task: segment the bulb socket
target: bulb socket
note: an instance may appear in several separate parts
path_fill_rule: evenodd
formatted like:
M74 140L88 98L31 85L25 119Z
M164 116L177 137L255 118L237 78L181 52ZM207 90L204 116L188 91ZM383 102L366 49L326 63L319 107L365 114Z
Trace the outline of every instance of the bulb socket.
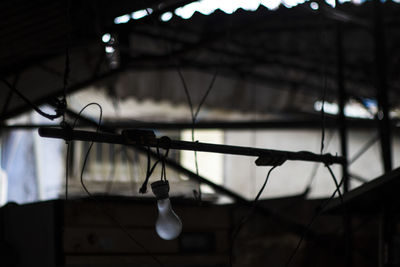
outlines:
M157 200L165 199L169 198L169 192L170 188L169 183L166 179L166 181L162 180L158 180L160 181L153 182L151 185L152 190Z

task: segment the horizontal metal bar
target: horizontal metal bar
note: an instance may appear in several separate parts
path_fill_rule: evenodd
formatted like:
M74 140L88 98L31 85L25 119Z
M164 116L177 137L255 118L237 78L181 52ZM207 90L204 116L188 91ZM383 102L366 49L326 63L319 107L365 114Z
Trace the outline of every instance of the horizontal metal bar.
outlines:
M110 121L104 121L104 125L111 127L120 129L137 128L156 129L173 130L192 129L193 126L195 129L232 129L236 130L247 129L312 129L321 129L321 122L320 118L316 119L300 119L293 118L289 119L275 119L251 121L220 121L214 120L197 122L193 125L192 122L144 122L132 120ZM349 118L349 128L354 129L371 129L376 128L376 121L368 119L355 119ZM325 127L330 128L337 128L337 121L336 117L326 117ZM392 123L392 128L396 128L397 121Z
M110 121L104 120L102 124L105 128L116 129L143 129L166 130L182 130L195 128L196 129L212 129L235 130L264 129L321 129L321 119L300 119L292 118L290 119L278 119L249 121L223 121L211 120L196 122L193 126L192 122L145 122L133 120ZM368 119L356 119L348 118L349 123L348 128L351 129L376 129L376 121ZM29 124L24 124L0 125L0 129L27 129L27 130L45 127L59 128L60 124L52 124L48 123L40 124ZM326 118L325 125L326 128L337 128L337 119L334 117L330 118ZM399 120L391 120L391 126L394 131L399 129ZM90 127L94 125L84 121L78 121L77 126L81 127Z
M137 136L137 131L124 130L122 135L118 134L100 133L86 131L70 130L51 128L39 128L39 134L43 137L57 138L67 140L72 140L89 141L129 145L134 145L156 147L167 149L189 150L193 151L218 153L257 157L264 158L277 158L279 159L308 161L319 162L327 164L343 164L345 160L341 157L333 156L330 154L326 154L320 155L305 151L295 152L246 147L223 145L196 142L178 141L172 140L167 137L157 138L153 140L146 140L146 137L142 138Z

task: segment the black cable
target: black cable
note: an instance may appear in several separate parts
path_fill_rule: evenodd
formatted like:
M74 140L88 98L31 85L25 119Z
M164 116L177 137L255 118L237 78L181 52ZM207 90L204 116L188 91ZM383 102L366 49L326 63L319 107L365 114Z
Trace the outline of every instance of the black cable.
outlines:
M328 86L327 69L327 61L328 61L327 57L328 53L325 52L327 51L323 51L324 58L323 59L322 73L323 77L323 81L321 111L321 140L320 153L322 154L324 150L325 133L326 123L325 109L326 94ZM324 37L326 29L326 19L324 15L320 10L318 14L319 15L320 25L322 25L319 36L319 40L321 44L320 46L323 50L324 48Z
M139 190L140 193L144 194L147 192L147 188L148 182L151 176L159 162L163 163L162 164L162 172L161 174L163 175L163 171L165 171L163 168L165 168L165 160L168 155L169 151L169 149L167 149L164 155L165 156L161 156L159 152L159 148L157 146L157 150L158 158L156 162L155 162L151 168L150 167L151 163L150 158L150 147L148 147L148 154L147 169L145 181L143 183L140 189ZM162 179L163 176L160 178Z
M83 163L81 173L80 180L82 187L86 193L91 199L95 200L96 206L99 209L110 219L116 223L123 232L137 245L150 257L160 266L164 267L164 265L153 255L151 253L148 249L137 240L133 236L116 218L107 212L107 211L100 203L90 192L84 183L83 176L89 155L92 147L95 141L92 141L86 153ZM74 122L73 127L74 128L79 117L84 110L91 105L95 105L99 107L100 111L99 119L97 125L96 133L98 133L101 125L102 117L102 107L97 103L93 102L88 104L83 108L82 108Z
M13 85L3 78L0 79L6 86L7 86L34 110L39 114L44 117L50 120L53 120L62 116L63 114L63 110L65 110L65 108L60 100L56 100L56 104L57 108L55 110L55 114L50 114L46 113L43 111L26 97Z
M196 120L201 109L203 104L205 103L205 101L207 98L213 87L218 74L218 69L216 69L213 76L208 88L206 92L203 96L194 115L195 120Z
M59 105L58 109L61 109L62 123L65 123L65 111L67 108L67 91L70 72L70 55L69 51L70 41L70 0L67 0L66 7L66 26L67 28L65 48L65 64L63 78L63 96L61 100L58 100L59 104Z
M336 188L332 195L324 202L317 208L316 212L313 216L309 223L307 224L306 228L298 242L295 248L287 261L285 265L285 267L289 267L291 262L294 258L298 251L304 239L311 227L314 222L317 218L323 211L330 201L335 197L336 193L340 192L340 188L344 180L342 176L340 183L336 185ZM328 168L334 180L336 180L336 178L330 168ZM340 201L343 201L342 197Z
M192 142L195 142L194 134L194 130L197 117L201 109L201 108L212 89L218 74L218 70L217 68L213 76L206 92L203 96L197 108L196 112L194 112L194 108L188 87L180 67L177 63L172 56L171 50L166 39L164 41L166 48L166 52L167 52L172 62L175 62L175 66L179 77L182 84L187 101L190 111L191 115L192 125L191 130ZM158 22L151 15L148 9L146 7L146 12L148 16L152 19L153 23L159 31L159 36L162 36L159 27ZM198 191L193 190L195 198L201 203L201 188L199 183ZM197 152L195 149L194 154L196 175L199 176L199 172Z
M200 102L196 111L193 117L193 111L192 114L192 125L191 130L192 142L196 142L194 141L195 139L194 134L197 117L201 109L201 108L212 89L218 74L218 69L216 69L213 76L208 88L206 92L203 96ZM196 199L200 202L201 202L202 196L201 188L201 184L199 183L198 191L195 190L193 191ZM196 174L198 177L199 173L198 160L197 151L196 150L194 151L195 163Z
M237 237L240 231L244 225L246 223L253 213L256 207L258 201L262 193L263 192L268 181L271 173L277 166L273 166L268 172L268 173L264 182L253 202L253 204L249 212L241 221L234 231L232 235L231 243L230 252L229 258L231 267L233 266L233 251L235 240Z
M308 182L306 187L305 188L303 195L308 196L306 195L310 192L312 185L312 184L314 181L315 180L318 169L320 166L320 164L316 163L315 163L314 167L310 175L309 182ZM328 149L334 136L334 131L332 130L326 145L326 149Z
M340 190L340 187L338 182L332 170L329 165L326 165L326 167L329 171L335 184L337 190L341 203L343 203L343 196Z
M0 116L3 117L6 113L8 109L14 94L14 91L10 89L5 100L4 105L2 109L1 115ZM12 85L14 87L16 87L20 77L20 75L19 73L15 75Z
M325 121L326 121L325 117L324 104L325 106L326 89L327 81L326 74L323 75L325 75L324 80L325 80L324 85L322 101L321 110L321 140L320 153L323 154L325 138Z
M166 152L161 161L162 165L162 169L161 180L167 181L166 168L166 162L165 162L169 152L169 149L167 149Z
M66 161L65 178L65 200L68 201L68 187L69 171L69 165L70 145L70 141L68 141L66 142L67 146Z
M67 31L66 38L65 65L63 81L63 101L67 102L66 101L67 89L69 79L70 71L70 52L69 54L70 38L70 0L67 0L66 13L66 23Z
M99 107L100 111L99 119L97 124L96 133L98 133L101 125L102 117L102 108L99 103L92 102L83 107L79 113L73 124L72 129L74 129L78 120L79 119L82 112L88 107L92 105L95 105ZM80 181L83 188L90 197L92 196L86 187L83 180L83 176L86 164L91 150L94 143L92 140L87 151L84 159L82 168L81 170Z

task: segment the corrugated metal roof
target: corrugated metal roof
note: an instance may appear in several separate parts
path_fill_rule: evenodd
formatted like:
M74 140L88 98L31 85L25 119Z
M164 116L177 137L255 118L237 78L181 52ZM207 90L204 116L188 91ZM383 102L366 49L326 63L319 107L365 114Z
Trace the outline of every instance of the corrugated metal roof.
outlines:
M260 107L260 111L289 109L313 111L312 103L322 95L325 72L328 80L327 98L334 101L336 95L336 59L335 28L338 21L343 20L343 34L345 53L345 83L350 95L356 97L375 97L375 72L373 52L374 46L371 28L373 20L372 4L368 1L361 5L346 3L335 9L321 3L318 11L311 9L308 3L291 8L281 7L276 10L269 10L261 5L255 12L239 9L231 15L218 10L207 16L197 12L188 21L175 16L167 22L158 21L154 16L130 21L126 24L114 25L112 18L149 6L149 2L141 1L134 4L130 1L71 1L71 24L66 24L65 1L41 1L33 3L20 0L21 8L12 5L10 1L3 1L0 5L0 15L3 19L0 34L7 37L0 40L0 71L11 80L14 74L21 73L18 88L39 104L61 93L67 28L71 28L71 90L76 90L85 85L100 83L116 90L120 96L132 95L138 98L164 99L181 103L186 100L176 74L176 64L191 75L193 95L201 95L201 88L205 88L202 78L218 69L220 80L226 80L226 84L217 85L218 89L210 95L205 104L251 111L255 107ZM391 89L391 101L396 105L400 105L398 76L400 32L399 4L387 0L383 5L388 52L388 76ZM121 59L121 68L113 71L107 63L101 36L106 32L113 33L118 40L117 52ZM24 109L24 103L14 97L6 116L12 115ZM165 76L164 88L152 89L152 79L160 79ZM249 88L257 88L260 103L255 106L251 99L254 95ZM141 88L132 85L141 80ZM181 1L168 1L171 6ZM120 80L116 79L118 73L123 73ZM156 73L152 78L146 78L150 73ZM115 77L102 80L98 77ZM2 93L7 91L1 84ZM7 100L3 93L3 104ZM154 1L155 6L162 1Z

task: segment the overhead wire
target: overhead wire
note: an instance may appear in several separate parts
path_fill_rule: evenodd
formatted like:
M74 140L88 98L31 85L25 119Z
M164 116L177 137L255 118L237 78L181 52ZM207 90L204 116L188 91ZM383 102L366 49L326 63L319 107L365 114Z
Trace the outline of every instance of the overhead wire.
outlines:
M303 195L307 196L310 191L311 191L312 185L314 181L317 176L317 174L318 170L321 165L319 163L315 163L315 164L310 175L310 177L306 187L305 188ZM328 149L334 136L334 131L332 130L330 134L328 141L327 139L326 147L323 147L327 149Z
M300 248L301 245L304 240L305 237L308 233L316 219L319 217L330 202L336 195L339 192L344 180L343 176L339 184L335 183L336 187L336 188L330 197L323 202L316 210L313 216L307 225L305 230L301 236L295 248L290 255L287 261L286 262L285 267L289 267L295 256ZM333 172L332 172L330 168L327 169L330 170L330 173L335 181L337 181L335 176ZM341 201L343 204L343 199L341 196Z
M8 87L36 112L42 116L50 120L53 120L62 116L63 114L63 109L64 109L63 105L59 100L55 100L57 108L55 110L55 114L49 114L43 111L35 104L31 101L17 89L14 85L10 83L4 78L0 78L0 82L1 81Z
M35 111L43 117L48 118L46 119L53 120L62 117L62 123L65 123L65 111L67 107L67 101L66 99L68 83L70 71L70 57L69 53L70 39L70 0L67 0L66 15L66 23L67 31L66 38L65 67L63 81L63 95L61 100L57 98L53 100L55 108L55 114L51 114L47 113L42 110L17 89L16 85L16 81L11 84L4 78L0 79L6 86L29 106ZM2 114L4 116L4 110Z
M171 61L175 63L175 67L183 87L187 102L190 110L192 126L191 129L191 136L192 142L195 142L195 126L197 118L202 106L205 102L214 85L216 79L218 75L218 67L215 71L210 82L210 83L197 108L195 112L190 92L181 69L178 62L172 57L171 49L168 42L164 40L166 51L170 57ZM147 15L151 18L156 28L159 32L159 36L162 37L161 32L157 21L151 16L151 12L146 8ZM194 190L193 191L195 198L201 203L201 187L199 182L198 191ZM199 171L197 151L194 149L195 167L196 175L199 176Z
M97 208L100 210L111 220L127 235L129 239L142 249L146 254L146 255L150 257L160 266L164 267L164 264L155 256L140 242L134 237L122 223L107 211L97 198L96 199L88 189L84 182L84 175L85 169L88 159L90 152L95 141L92 141L88 148L87 152L86 152L82 166L80 177L80 181L81 185L85 192L89 197L89 198L94 200ZM92 102L83 107L79 113L73 124L72 129L75 127L78 120L84 110L88 107L94 105L98 107L100 111L96 129L96 133L98 133L100 129L102 118L103 113L101 105L95 102Z
M241 222L239 224L233 232L230 245L230 251L229 258L230 266L232 267L233 265L233 252L235 241L240 231L244 225L248 220L254 212L255 209L258 201L260 197L263 192L268 181L271 173L277 166L273 166L268 172L263 184L255 198L253 202L252 206L250 210L246 216L242 218Z
M65 117L65 111L68 107L67 100L67 91L70 72L70 56L69 52L70 40L70 0L67 0L66 13L66 23L67 31L66 38L65 65L63 79L63 97L60 101L60 106L61 104L63 109L62 112L62 119L61 126L65 128L69 127L66 122ZM67 147L66 159L65 180L65 200L68 201L68 190L69 168L70 146L70 140L66 141Z
M340 189L344 180L343 176L339 184L333 172L328 164L325 164L325 166L328 170L335 184L335 189L331 196L326 200L320 206L314 214L309 223L308 223L304 232L300 238L295 248L288 259L285 265L287 267L289 267L291 263L298 251L305 237L313 224L329 203L338 193L340 200L343 204L343 197ZM326 93L328 85L327 72L327 59L326 57L327 53L323 53L325 56L323 62L323 66L322 70L323 78L322 97L320 115L321 113L321 133L320 152L322 155L325 148L325 122L326 118L324 109L326 98ZM324 47L322 43L325 30L326 26L326 22L325 18L322 13L319 13L321 22L321 25L323 25L323 29L320 33L320 37L321 47ZM310 179L310 184L311 184L314 178ZM331 138L328 143L329 144L331 140L333 135L331 135ZM316 169L315 172L316 175Z

